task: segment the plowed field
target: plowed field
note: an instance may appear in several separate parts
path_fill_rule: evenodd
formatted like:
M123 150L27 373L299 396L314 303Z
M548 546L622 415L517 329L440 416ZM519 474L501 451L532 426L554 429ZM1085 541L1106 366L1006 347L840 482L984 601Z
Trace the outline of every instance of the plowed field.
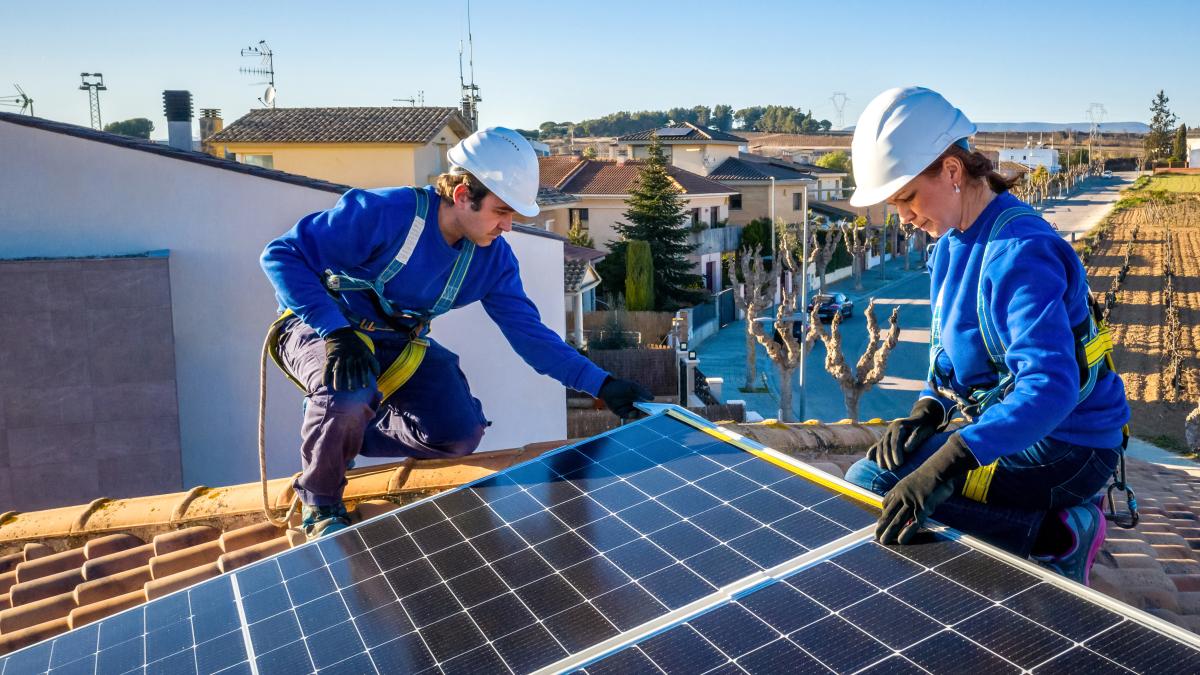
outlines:
M1109 289L1122 264L1127 243L1133 244L1129 271L1117 294L1117 303L1109 317L1115 343L1114 359L1124 380L1133 414L1132 434L1178 450L1184 450L1184 420L1200 398L1200 279L1200 196L1180 195L1169 205L1142 204L1112 215L1113 226L1109 237L1097 244L1087 266L1092 290L1102 296ZM1179 350L1182 366L1178 387L1171 384L1169 349L1172 339L1167 324L1166 286L1168 267L1168 232L1170 239L1173 296L1180 320Z

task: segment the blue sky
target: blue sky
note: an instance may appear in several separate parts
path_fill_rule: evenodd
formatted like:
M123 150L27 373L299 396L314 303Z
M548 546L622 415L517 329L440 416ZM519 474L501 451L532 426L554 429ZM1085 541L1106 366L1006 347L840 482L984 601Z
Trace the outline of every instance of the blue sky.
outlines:
M831 93L847 92L846 123L851 124L872 96L891 85L920 84L940 91L976 121L1083 121L1090 102L1104 103L1110 121L1148 120L1148 102L1163 88L1183 122L1200 125L1200 81L1193 32L1200 23L1200 2L1074 2L1011 0L1003 3L841 0L834 2L559 2L475 0L472 5L476 79L482 90L481 122L528 128L547 120L578 120L617 111L724 103L735 106L778 104L799 106L836 122ZM458 98L458 43L466 36L465 0L432 2L225 1L185 2L0 2L0 95L8 95L16 82L33 98L38 116L87 125L87 95L78 89L80 72L102 71L109 90L101 94L104 121L149 116L163 137L162 89L191 89L196 108L219 107L228 123L256 105L264 86L237 70L255 63L238 55L240 49L265 38L276 53L278 106L386 105L423 90L428 105L456 105Z

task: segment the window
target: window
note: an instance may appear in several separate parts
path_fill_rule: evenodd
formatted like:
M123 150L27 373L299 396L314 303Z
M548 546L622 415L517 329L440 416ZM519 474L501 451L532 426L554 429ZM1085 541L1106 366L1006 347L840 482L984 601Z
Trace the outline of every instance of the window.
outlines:
M739 193L730 196L729 201L729 210L742 210L742 195Z
M798 211L802 210L803 206L802 201L803 193L799 191L795 191L792 196L792 211Z
M555 218L548 218L544 223L544 227L545 231L552 232L553 230L553 226L555 222Z
M246 154L240 156L239 161L245 164L273 170L273 156L269 154Z
M588 208L573 208L569 210L569 219L571 229L580 228L583 232L588 230Z
M713 206L709 208L709 223L710 227L717 227L719 223L719 212L720 210L718 206Z
M691 225L696 226L702 223L701 216L701 209L697 208L693 208L691 218Z

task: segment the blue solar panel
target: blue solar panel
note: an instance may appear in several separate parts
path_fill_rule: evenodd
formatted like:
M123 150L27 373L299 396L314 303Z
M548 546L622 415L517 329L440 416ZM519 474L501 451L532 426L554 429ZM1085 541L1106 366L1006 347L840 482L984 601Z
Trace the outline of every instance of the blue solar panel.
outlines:
M967 663L990 669L1090 668L1124 662L1135 670L1160 670L1196 657L1191 646L951 537L933 537L919 546L887 548L868 542L878 510L854 488L814 474L674 407L659 414L507 470L0 659L0 675L31 672L297 673L302 672L527 672L587 668L587 672L745 672L816 669L885 671L960 670Z

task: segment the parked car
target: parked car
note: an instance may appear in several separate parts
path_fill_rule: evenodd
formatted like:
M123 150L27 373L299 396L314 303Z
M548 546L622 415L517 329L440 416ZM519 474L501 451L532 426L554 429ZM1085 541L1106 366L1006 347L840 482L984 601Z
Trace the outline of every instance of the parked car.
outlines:
M1112 178L1114 173L1110 170L1106 170L1102 172L1101 176L1104 178Z
M817 294L808 305L807 311L811 312L815 303L819 319L825 322L831 322L835 314L840 313L844 320L853 316L853 302L841 293Z

